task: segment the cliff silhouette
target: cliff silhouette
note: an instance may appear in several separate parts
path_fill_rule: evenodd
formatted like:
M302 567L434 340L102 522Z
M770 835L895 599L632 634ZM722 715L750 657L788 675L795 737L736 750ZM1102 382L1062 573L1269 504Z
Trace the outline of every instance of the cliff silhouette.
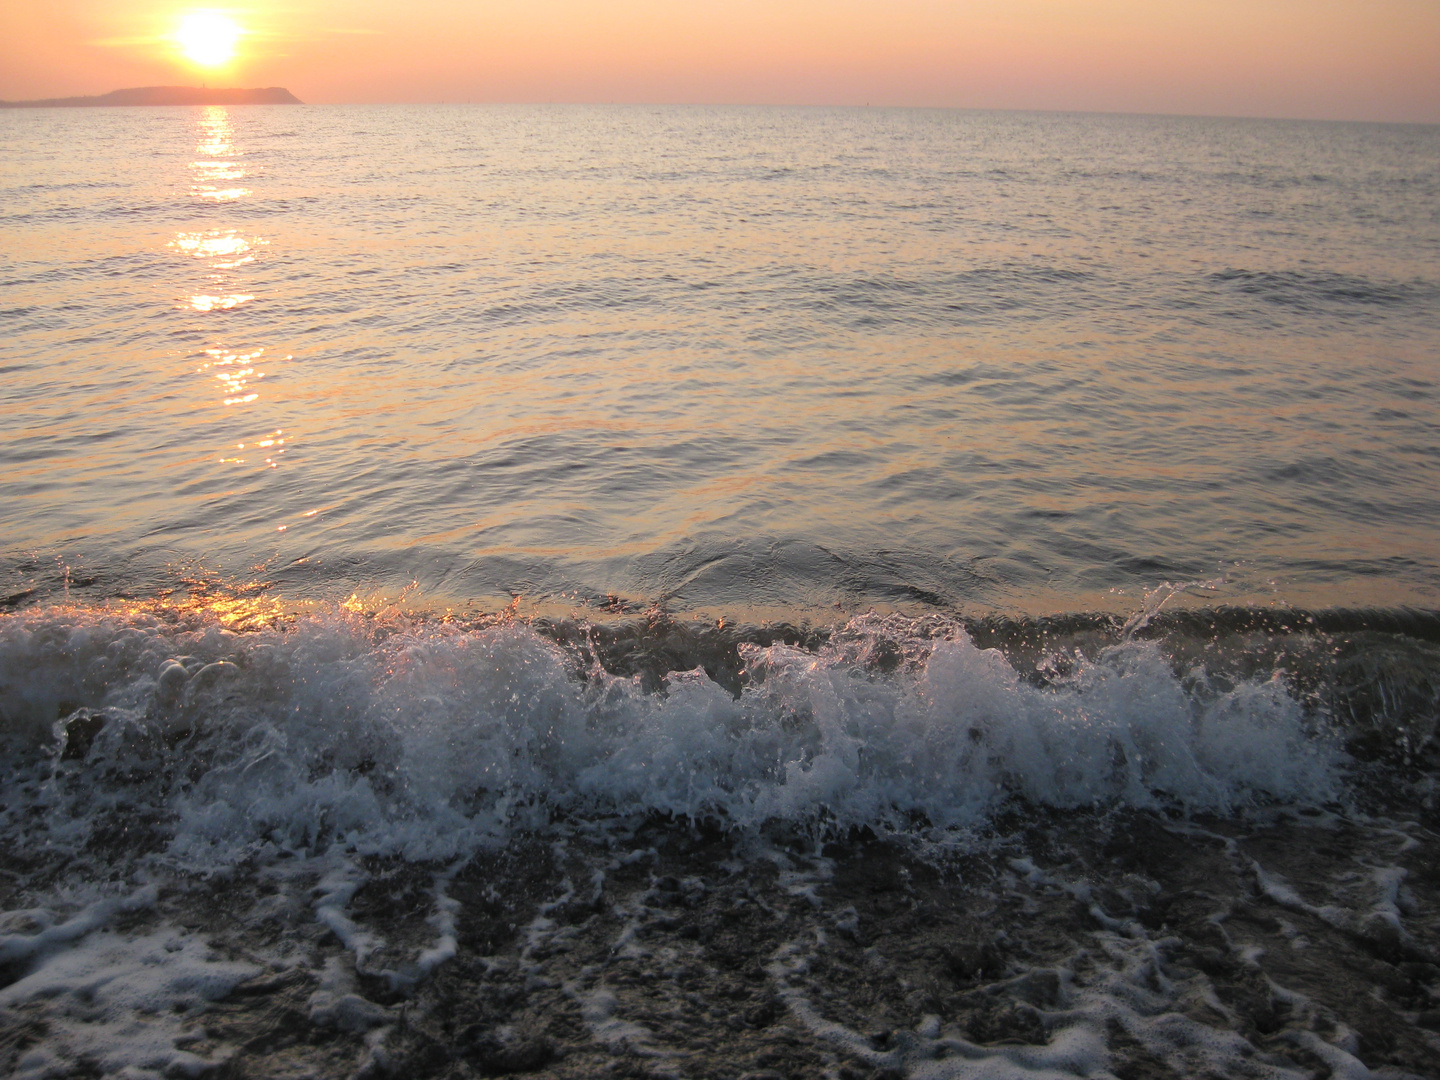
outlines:
M0 108L27 108L117 106L282 104L293 105L304 104L284 87L252 88L216 88L173 86L158 86L115 90L104 95L19 101L0 101Z

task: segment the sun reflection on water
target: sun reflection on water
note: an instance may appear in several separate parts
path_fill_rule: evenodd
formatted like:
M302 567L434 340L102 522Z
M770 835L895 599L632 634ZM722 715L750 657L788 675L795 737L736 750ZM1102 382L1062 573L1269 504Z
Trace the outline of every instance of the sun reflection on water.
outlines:
M229 120L228 109L222 105L205 106L199 124L203 138L196 150L213 156L232 153L233 149L230 142L233 133Z
M277 429L272 432L249 444L243 442L235 444L238 451L249 451L255 454L264 453L263 466L277 469L280 456L287 452L284 445L286 441L284 429ZM245 457L222 457L219 462L227 464L246 464L249 459ZM307 516L316 512L312 511Z
M209 160L192 161L190 168L195 175L191 190L196 197L221 202L232 201L251 194L250 189L241 186L219 187L223 183L232 183L245 177L248 172L233 158L241 155L232 143L233 133L227 108L221 106L206 107L199 121L200 139L195 151Z
M233 161L197 161L190 163L189 167L197 172L201 178L207 181L213 181L234 180L243 178L247 173Z
M189 265L198 268L204 284L192 281L179 298L179 309L202 316L231 311L257 300L257 291L244 268L256 261L256 249L269 243L266 239L218 222L216 227L179 230L166 245ZM237 144L228 108L217 106L205 108L197 121L195 160L188 162L191 198L222 206L253 194L241 182L249 175L242 161L246 151ZM269 373L258 366L267 349L256 346L238 347L213 338L194 374L203 378L207 403L228 411L248 406L260 399L260 384ZM276 427L244 441L224 442L213 460L224 466L239 466L249 469L277 469L292 437L284 429ZM222 438L244 438L244 428L225 432Z
M219 296L202 294L190 297L190 306L194 311L206 312L216 310L230 310L254 299L254 295L236 294Z
M253 245L264 244L262 239L248 240L239 234L237 229L202 232L180 232L170 245L183 253L199 259L222 257L242 256L250 253ZM228 264L215 264L217 268L226 269L241 265L238 261Z
M212 357L198 369L197 373L211 372L221 384L225 396L222 403L227 406L247 403L258 398L259 394L251 389L251 384L265 378L267 374L251 364L265 352L262 347L249 352L236 352L219 349L206 350L205 355Z
M164 591L158 599L138 599L117 605L121 611L137 616L153 616L169 621L194 619L201 627L217 623L224 629L235 631L256 630L281 626L292 612L278 597L269 593L273 582L262 580L240 581L228 580L204 570L191 571L181 577L181 588ZM255 567L256 572L263 572L263 567Z

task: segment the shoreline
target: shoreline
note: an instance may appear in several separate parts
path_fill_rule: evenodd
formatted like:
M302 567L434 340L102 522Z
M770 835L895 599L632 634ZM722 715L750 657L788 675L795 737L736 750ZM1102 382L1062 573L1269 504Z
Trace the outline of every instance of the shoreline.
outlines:
M659 818L559 822L452 865L321 854L189 879L157 877L74 941L75 955L140 953L160 939L182 972L154 997L167 1006L139 1024L148 1044L174 1047L150 1062L237 1078L271 1076L448 1078L491 1076L876 1080L908 1076L948 1080L1008 1073L1105 1072L1124 1078L1197 1075L1294 1077L1367 1068L1393 1080L1422 1076L1439 1045L1440 841L1433 809L1410 821L1336 810L1183 821L1152 812L1064 815L1021 809L967 851L930 853L865 831L826 841L783 829L729 835ZM102 1047L92 1026L145 970L139 961L92 997L88 1023L72 1010L80 988L58 955L42 953L0 992L0 1061L20 1076L46 1076L28 1050L113 1069L135 1050L135 1031Z

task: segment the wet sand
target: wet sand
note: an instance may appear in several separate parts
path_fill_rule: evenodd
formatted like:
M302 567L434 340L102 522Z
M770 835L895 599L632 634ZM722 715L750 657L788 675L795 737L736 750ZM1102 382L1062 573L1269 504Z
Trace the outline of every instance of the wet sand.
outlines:
M173 1018L194 1073L226 1077L645 1077L852 1078L1060 1075L1139 1077L1431 1076L1440 1046L1440 839L1433 821L1369 817L1356 811L1251 820L1175 820L1149 812L1053 814L1001 822L965 856L860 833L821 844L797 835L731 835L658 819L562 824L452 869L377 859L338 877L312 866L161 885L153 902L116 915L106 931L135 939L168 927L205 943L208 962L247 964L254 973L214 1000L183 1007ZM0 1066L12 1073L36 1045L63 1052L67 1030L81 1028L68 992L14 1004L0 1015ZM438 946L441 955L428 972L415 959Z

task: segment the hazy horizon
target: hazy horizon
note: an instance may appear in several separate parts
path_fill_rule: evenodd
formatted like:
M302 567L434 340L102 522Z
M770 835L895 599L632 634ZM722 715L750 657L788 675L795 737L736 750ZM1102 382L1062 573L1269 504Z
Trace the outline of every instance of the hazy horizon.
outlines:
M314 102L301 98L299 105L334 108L441 107L512 108L587 108L813 110L819 112L831 110L928 111L956 113L1115 117L1152 117L1157 119L1234 120L1261 122L1352 125L1384 125L1402 127L1438 127L1440 120L1381 120L1248 114L1161 112L1130 110L980 107L935 105L761 102L691 101L655 102L619 101L437 101L430 102L380 101ZM101 98L114 91L168 87L194 88L193 84L156 84L152 87L113 87L110 91L82 94L61 94L35 99L0 98L6 104L28 104L33 101L58 101L86 97ZM207 107L181 104L113 106L121 108L186 108ZM266 87L238 86L213 87L217 91L270 89ZM243 108L255 103L225 103L225 108Z
M475 11L450 0L432 0L398 11L372 0L344 5L318 0L290 5L133 5L110 0L64 0L45 9L0 11L0 99L11 101L97 95L119 88L159 85L283 86L309 104L566 104L868 106L1440 123L1440 8L1412 0L1368 4L1339 0L1294 10L1210 0L1154 10L1123 0L972 4L961 10L927 0L907 0L881 11L856 4L808 0L780 9L749 3L670 10L644 0L629 0L603 9L569 0L526 5L504 2ZM198 63L176 43L179 25L199 12L230 21L237 32L231 55Z

